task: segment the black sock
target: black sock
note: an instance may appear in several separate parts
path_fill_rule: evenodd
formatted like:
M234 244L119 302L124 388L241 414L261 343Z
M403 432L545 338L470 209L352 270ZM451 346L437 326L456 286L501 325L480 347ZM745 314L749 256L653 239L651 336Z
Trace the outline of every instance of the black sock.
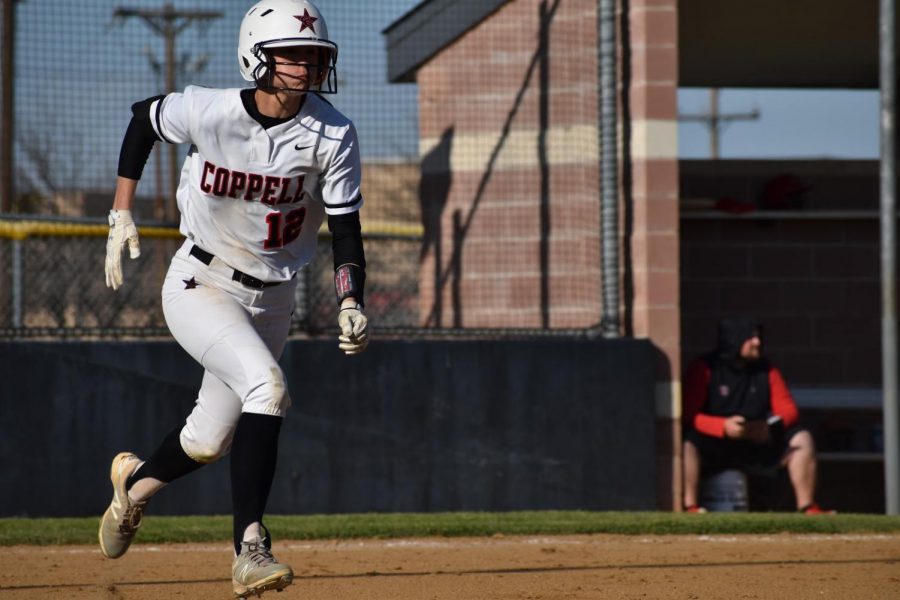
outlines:
M199 468L204 464L194 460L185 453L180 442L180 433L183 426L178 426L169 433L164 439L153 455L136 470L126 481L126 490L130 490L135 482L143 478L152 477L166 483L170 482Z
M258 522L262 525L262 519L274 476L278 447L278 438L283 418L276 416L244 413L240 416L235 432L231 449L231 477L233 508L234 514L233 531L235 550L239 554L244 531L251 523Z

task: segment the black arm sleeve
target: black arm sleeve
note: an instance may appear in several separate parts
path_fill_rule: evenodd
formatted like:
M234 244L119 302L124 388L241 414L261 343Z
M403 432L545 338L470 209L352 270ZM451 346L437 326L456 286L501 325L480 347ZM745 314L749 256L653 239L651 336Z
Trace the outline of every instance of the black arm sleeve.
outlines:
M165 97L157 96L139 102L132 105L132 117L125 135L120 152L118 171L119 176L136 180L140 179L145 165L155 142L160 139L153 128L150 119L150 107L152 103Z
M334 216L328 215L328 223L329 229L332 233L332 246L334 266L336 273L336 289L339 303L343 295L353 295L359 304L364 305L365 271L366 264L358 210L350 213ZM339 268L344 266L347 271L346 265L353 265L345 275L349 275L349 288L342 291L338 289L338 280L342 280Z
M332 246L335 271L339 266L346 264L353 264L365 270L366 264L361 231L361 226L358 211L350 213L328 217L328 227L332 234Z

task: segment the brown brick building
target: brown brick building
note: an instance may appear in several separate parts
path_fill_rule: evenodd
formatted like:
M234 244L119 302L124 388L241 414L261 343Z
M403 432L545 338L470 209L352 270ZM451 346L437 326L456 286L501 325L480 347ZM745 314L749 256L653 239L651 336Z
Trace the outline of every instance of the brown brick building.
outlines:
M417 81L419 93L420 154L422 169L421 204L425 233L420 282L422 323L428 326L550 328L589 328L598 325L602 311L600 258L599 93L597 2L593 0L515 0L472 3L424 2L387 30L392 81ZM630 40L627 117L627 193L633 210L623 216L622 241L628 235L628 334L651 338L661 352L657 399L662 428L660 458L666 493L659 503L671 506L672 475L677 467L673 418L677 415L679 352L676 124L677 32L675 1L632 2L627 21Z
M618 5L619 160L622 335L649 338L658 350L657 388L659 507L680 507L680 375L688 360L714 343L716 320L729 313L752 312L768 324L770 355L781 364L792 387L851 390L873 391L880 383L877 227L877 163L842 161L677 161L677 87L877 87L876 3L853 7L839 2L762 2L737 5L709 0L619 0ZM390 81L418 83L421 171L420 201L426 239L421 260L421 324L434 327L596 328L602 312L599 135L598 2L594 0L426 0L386 29ZM783 206L773 211L762 205L768 182L785 172L804 182L803 206ZM752 214L738 215L710 209L718 198L734 196L753 205Z

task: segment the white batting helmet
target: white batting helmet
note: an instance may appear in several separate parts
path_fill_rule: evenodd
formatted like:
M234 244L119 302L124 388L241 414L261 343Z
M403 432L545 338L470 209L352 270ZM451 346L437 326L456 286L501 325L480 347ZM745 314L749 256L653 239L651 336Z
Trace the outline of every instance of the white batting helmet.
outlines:
M248 10L242 21L239 34L238 53L240 71L245 81L258 82L270 73L272 61L266 50L272 48L296 46L316 46L327 50L327 65L319 67L322 73L317 91L325 93L337 92L336 64L338 52L337 44L329 40L326 22L318 8L309 0L262 0ZM327 89L322 89L322 84L327 82Z

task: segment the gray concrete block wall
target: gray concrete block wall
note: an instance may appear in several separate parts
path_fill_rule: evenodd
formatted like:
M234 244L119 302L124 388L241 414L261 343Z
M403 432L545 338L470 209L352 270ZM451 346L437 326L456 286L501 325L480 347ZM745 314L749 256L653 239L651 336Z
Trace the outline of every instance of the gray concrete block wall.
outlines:
M869 160L680 160L680 194L685 207L698 198L714 199L728 197L753 204L760 211L767 184L778 174L791 173L808 188L791 216L783 217L776 211L738 216L723 213L717 218L699 217L684 209L681 216L681 344L684 366L698 354L709 350L715 343L715 323L723 315L741 312L753 314L765 323L768 355L781 366L790 384L825 386L880 386L880 286L879 279L878 162Z
M656 501L653 346L643 340L429 341L375 341L364 356L345 358L332 340L290 341L282 360L294 401L282 430L279 462L268 511L275 514L468 510L565 509L652 509ZM4 425L0 439L1 474L0 516L55 516L100 515L109 501L108 466L115 453L126 448L147 456L169 430L180 425L191 408L202 372L174 342L92 343L0 343L0 416ZM149 514L229 514L231 509L227 458L174 483L153 499Z
M715 346L717 320L726 314L749 313L763 321L767 354L782 368L789 384L828 386L880 386L880 287L878 269L878 217L839 220L782 219L775 214L769 219L746 219L725 215L718 219L692 219L686 214L681 223L682 276L681 287L682 351L685 368L695 356Z

